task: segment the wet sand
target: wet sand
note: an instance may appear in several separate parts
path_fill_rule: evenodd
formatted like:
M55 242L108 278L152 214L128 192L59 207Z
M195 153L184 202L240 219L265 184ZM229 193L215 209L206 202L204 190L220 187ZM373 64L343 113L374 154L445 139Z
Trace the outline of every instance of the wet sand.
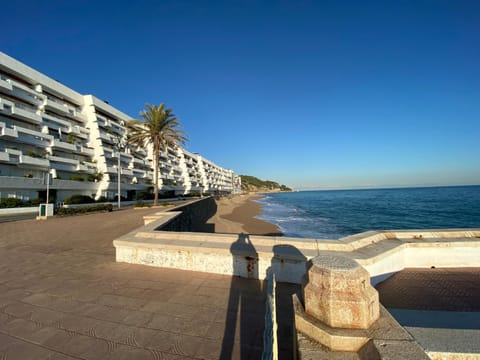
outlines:
M255 235L260 235L281 236L282 234L279 228L275 225L265 221L255 218L255 216L260 215L262 211L261 205L253 200L261 199L262 195L252 194L246 195L237 195L230 198L225 198L216 201L217 205L217 211L215 215L209 219L208 223L215 224L215 233L245 233Z

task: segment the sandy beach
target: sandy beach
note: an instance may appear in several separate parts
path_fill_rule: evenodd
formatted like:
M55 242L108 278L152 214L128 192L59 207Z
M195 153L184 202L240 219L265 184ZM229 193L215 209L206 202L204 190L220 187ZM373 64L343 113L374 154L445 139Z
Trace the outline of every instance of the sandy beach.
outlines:
M253 200L261 199L262 196L257 194L244 194L234 196L230 198L223 198L216 201L217 205L217 211L215 215L209 219L208 223L215 224L215 233L245 233L255 235L260 235L281 236L282 234L279 228L275 225L265 221L255 218L255 216L260 215L262 211L261 205Z

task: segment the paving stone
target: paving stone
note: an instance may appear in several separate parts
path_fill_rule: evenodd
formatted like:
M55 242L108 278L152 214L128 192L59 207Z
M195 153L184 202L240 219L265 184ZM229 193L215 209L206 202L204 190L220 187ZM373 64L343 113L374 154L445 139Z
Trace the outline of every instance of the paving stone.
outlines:
M219 275L137 265L116 263L112 240L142 225L142 215L159 211L155 209L133 209L73 217L52 218L47 221L20 221L0 224L0 342L0 359L4 348L9 348L8 358L61 360L66 359L190 359L215 358L220 346L234 360L248 355L256 356L262 332L265 296L261 282ZM280 340L292 344L292 339Z
M417 268L410 268L397 273L388 279L376 286L379 293L381 303L388 308L427 310L462 311L480 311L480 293L478 289L480 285L480 268L435 268L431 269Z
M47 359L54 354L49 350L44 348L24 341L21 341L10 344L6 349L2 350L1 355L3 352L3 358L10 360L38 360Z

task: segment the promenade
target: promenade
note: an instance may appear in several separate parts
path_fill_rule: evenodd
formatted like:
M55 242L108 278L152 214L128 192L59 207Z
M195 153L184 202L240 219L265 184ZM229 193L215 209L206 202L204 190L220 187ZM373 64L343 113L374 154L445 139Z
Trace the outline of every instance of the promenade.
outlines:
M52 218L46 221L27 220L0 224L0 344L0 359L7 359L219 359L259 359L262 352L265 303L264 282L212 274L116 263L112 240L142 225L142 217L159 209L129 209L120 211L62 218ZM292 322L291 295L298 287L281 284L277 291L279 305L281 358L290 358L292 353Z
M26 220L0 224L0 355L0 359L258 359L262 355L265 308L265 285L264 281L206 273L120 263L116 263L113 240L143 225L143 216L155 213L158 209L143 208L52 219L45 221ZM381 302L393 311L410 333L414 335L425 349L441 352L463 349L479 354L478 343L478 268L463 269L406 269L378 286ZM280 359L291 359L293 352L293 316L291 294L300 292L300 286L278 283L277 288L277 312ZM227 212L220 209L215 224L234 230L245 230ZM356 359L358 355L350 353L327 353L324 358Z

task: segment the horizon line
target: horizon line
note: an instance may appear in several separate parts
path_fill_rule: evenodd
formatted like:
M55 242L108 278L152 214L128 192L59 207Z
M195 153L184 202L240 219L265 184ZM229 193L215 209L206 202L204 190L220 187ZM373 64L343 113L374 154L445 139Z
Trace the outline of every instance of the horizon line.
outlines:
M395 189L418 188L425 188L448 187L459 187L476 186L480 186L480 182L479 184L463 184L441 185L385 185L371 186L367 185L365 186L343 187L328 187L320 188L322 187L302 188L293 188L292 190L293 192L308 191L324 191L347 190L367 190L384 189L388 190L389 189Z

